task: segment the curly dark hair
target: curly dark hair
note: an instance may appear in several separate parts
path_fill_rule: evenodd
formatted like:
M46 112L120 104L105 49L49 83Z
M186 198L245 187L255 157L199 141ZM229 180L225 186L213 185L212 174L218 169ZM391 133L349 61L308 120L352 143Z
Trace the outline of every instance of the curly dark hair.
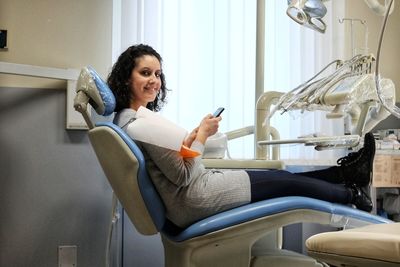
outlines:
M131 46L120 55L117 61L113 66L112 70L108 77L107 82L110 88L114 94L116 99L116 105L115 112L118 112L125 108L129 108L131 100L133 96L129 86L129 80L133 69L136 67L137 59L145 55L148 55L156 57L162 65L162 59L158 52L148 45L140 44ZM161 87L159 92L154 101L147 104L147 108L154 111L159 111L166 102L166 95L167 91L165 77L161 71Z

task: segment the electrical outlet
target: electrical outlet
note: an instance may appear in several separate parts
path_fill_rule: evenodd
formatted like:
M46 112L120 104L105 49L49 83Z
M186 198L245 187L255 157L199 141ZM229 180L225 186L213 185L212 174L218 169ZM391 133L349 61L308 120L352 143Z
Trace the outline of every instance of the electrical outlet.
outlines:
M4 30L0 29L0 49L7 49L7 30Z
M77 267L77 246L59 246L58 249L58 267Z

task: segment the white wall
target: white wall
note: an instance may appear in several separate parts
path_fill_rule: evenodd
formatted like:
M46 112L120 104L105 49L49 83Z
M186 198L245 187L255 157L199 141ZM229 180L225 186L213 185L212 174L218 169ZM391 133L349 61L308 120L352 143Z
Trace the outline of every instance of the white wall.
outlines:
M59 261L57 254L58 246L77 245L77 266L104 266L105 250L110 213L112 191L103 173L89 142L86 131L65 131L66 82L61 81L0 74L0 114L2 129L0 133L0 142L2 149L0 156L0 266L57 266ZM60 68L79 68L91 64L104 78L111 67L112 1L104 0L0 0L0 29L8 29L8 50L0 50L0 61L14 63ZM163 256L160 241L156 240L151 244L147 245L135 243L134 246L149 251L146 262L153 266L162 266ZM149 266L144 263L146 254L133 248L126 254L136 260L135 266Z
M43 0L0 0L0 29L8 30L8 51L0 50L0 61L59 68L74 68L79 69L83 66L90 64L102 75L106 75L111 64L111 41L112 1L104 0L71 0L65 1ZM58 88L66 88L66 82L0 74L0 87Z

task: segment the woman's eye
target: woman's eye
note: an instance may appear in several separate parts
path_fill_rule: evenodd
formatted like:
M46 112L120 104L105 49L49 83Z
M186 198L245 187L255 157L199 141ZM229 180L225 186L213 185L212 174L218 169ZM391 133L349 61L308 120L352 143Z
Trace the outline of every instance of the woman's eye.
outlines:
M151 74L151 72L149 71L144 71L143 70L142 75L146 76L150 76Z
M141 74L142 75L146 77L148 77L154 74L152 73L154 72L152 72L148 70L144 70L140 72ZM155 72L154 75L155 77L160 78L161 76L161 72Z

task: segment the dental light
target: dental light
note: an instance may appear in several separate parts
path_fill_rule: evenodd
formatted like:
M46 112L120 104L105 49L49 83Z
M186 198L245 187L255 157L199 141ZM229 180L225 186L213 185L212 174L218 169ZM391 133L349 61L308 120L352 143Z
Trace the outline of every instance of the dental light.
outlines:
M308 27L322 33L324 33L326 29L326 25L322 19L326 15L327 11L326 7L322 2L322 0L288 0L288 7L286 12L288 16L301 25Z
M327 9L323 2L327 2L329 0L288 0L288 7L286 12L288 16L301 25L310 28L319 32L324 33L326 29L326 25L322 18L327 14ZM386 8L389 4L390 0L385 0L385 5L380 4L378 0L364 0L368 7L372 10L379 15L385 15ZM394 4L390 9L390 14L393 10Z

